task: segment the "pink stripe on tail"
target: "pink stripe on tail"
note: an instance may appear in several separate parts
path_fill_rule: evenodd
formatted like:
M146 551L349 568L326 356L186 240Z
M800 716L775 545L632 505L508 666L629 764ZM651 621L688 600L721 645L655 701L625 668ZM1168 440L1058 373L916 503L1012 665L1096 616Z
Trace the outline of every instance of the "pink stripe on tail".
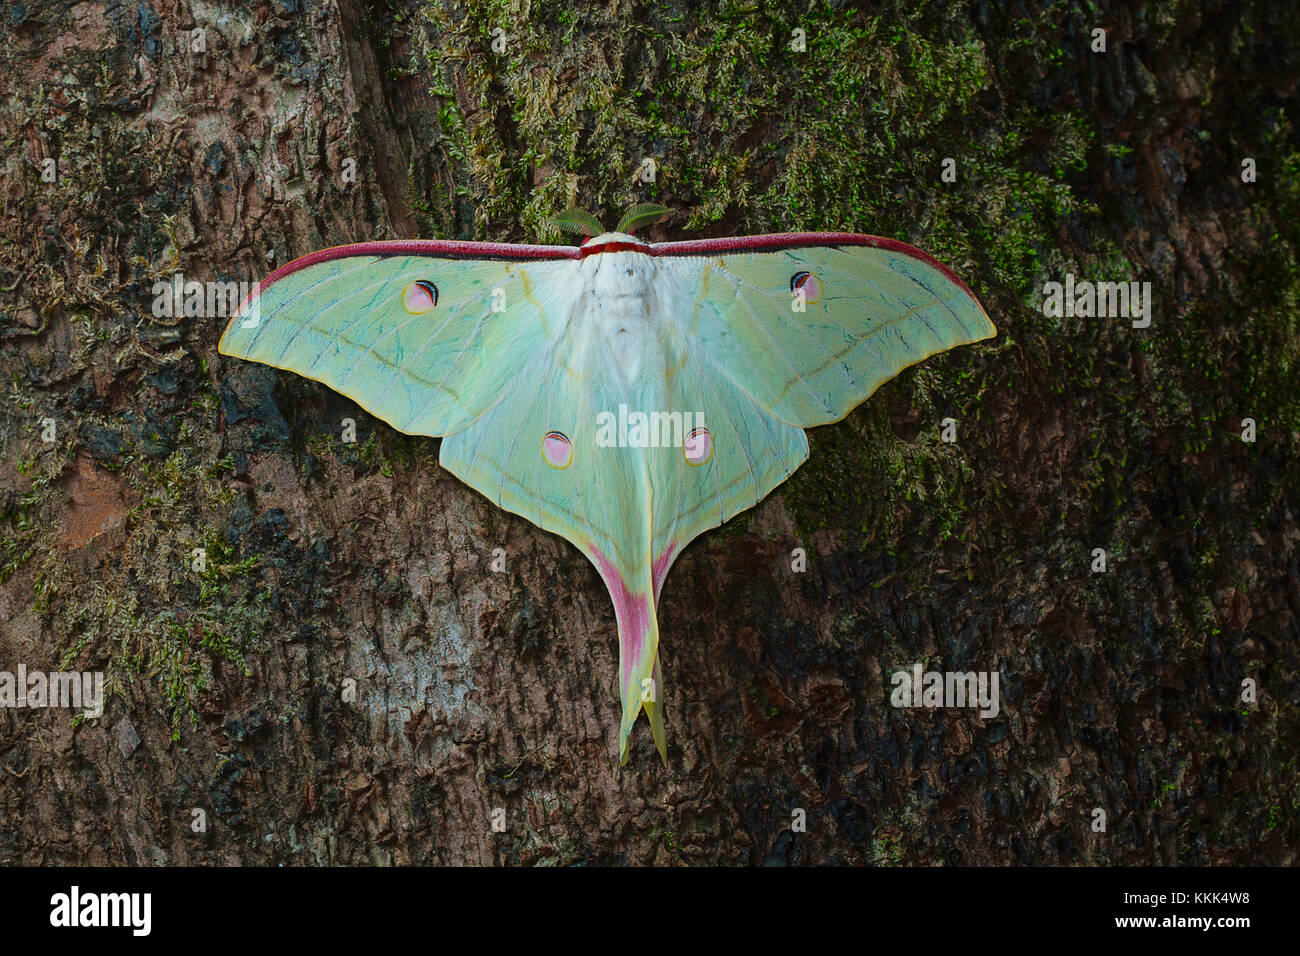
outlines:
M633 579L629 582L614 563L596 547L588 545L590 555L605 581L615 607L620 647L620 692L622 700L622 717L619 742L620 762L626 762L628 755L628 738L642 708L649 717L657 749L666 762L663 721L661 676L657 650L658 631L655 612L658 594L676 549L675 541L648 567L644 565L633 570Z
M595 562L605 581L615 607L622 656L622 676L624 684L632 678L635 665L643 655L645 638L649 628L651 608L648 595L637 593L630 589L618 569L599 549L592 547Z
M675 555L678 544L674 540L655 561L652 568L652 578L656 603L657 604L664 579Z

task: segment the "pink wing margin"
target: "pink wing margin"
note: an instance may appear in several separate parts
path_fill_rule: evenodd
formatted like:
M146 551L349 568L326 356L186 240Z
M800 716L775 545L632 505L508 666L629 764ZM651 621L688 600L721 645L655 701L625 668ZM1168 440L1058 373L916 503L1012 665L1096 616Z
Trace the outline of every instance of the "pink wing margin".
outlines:
M864 234L825 232L807 233L783 233L731 238L717 238L656 243L650 246L651 254L657 256L704 256L752 252L770 252L794 248L838 246L861 246L877 248L910 256L938 270L957 285L978 303L978 299L962 279L946 265L927 253L907 243L892 239Z
M553 246L450 240L399 239L364 242L328 247L298 258L278 268L259 283L249 298L258 297L274 283L296 272L322 262L343 258L371 256L386 257L410 255L434 258L512 261L564 260L582 258L580 248L571 246ZM241 311L246 303L241 303Z

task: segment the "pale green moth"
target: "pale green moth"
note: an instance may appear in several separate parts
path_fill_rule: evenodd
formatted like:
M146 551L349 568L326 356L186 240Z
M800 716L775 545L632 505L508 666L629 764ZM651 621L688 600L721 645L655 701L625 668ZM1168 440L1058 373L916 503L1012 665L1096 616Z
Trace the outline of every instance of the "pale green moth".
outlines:
M324 249L272 272L231 321L220 342L221 353L287 369L323 382L405 433L443 437L439 459L445 468L501 507L573 542L598 567L613 600L620 643L620 763L627 760L629 735L641 708L647 711L656 747L666 760L656 607L667 570L689 541L760 501L808 458L805 428L838 421L902 369L938 352L994 336L995 328L967 286L934 258L900 241L847 233L796 233L659 243L634 238L633 229L666 210L637 206L608 234L587 213L569 213L559 224L589 234L580 247L423 240L370 242Z

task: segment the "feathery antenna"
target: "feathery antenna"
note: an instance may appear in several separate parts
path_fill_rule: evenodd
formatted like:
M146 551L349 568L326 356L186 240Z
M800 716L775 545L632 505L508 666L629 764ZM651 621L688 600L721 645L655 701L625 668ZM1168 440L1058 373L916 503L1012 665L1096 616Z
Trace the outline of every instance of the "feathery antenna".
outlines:
M628 209L621 218L615 231L620 233L633 234L635 230L654 223L672 210L668 208L657 204L639 204Z
M549 223L564 232L584 235L589 238L598 235L603 231L598 220L589 212L579 209L571 209L549 218Z

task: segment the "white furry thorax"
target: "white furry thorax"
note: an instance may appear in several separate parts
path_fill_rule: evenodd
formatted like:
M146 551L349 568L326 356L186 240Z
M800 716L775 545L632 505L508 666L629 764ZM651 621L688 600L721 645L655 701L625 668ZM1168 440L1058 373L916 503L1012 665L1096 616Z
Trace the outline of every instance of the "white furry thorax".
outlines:
M612 361L625 383L636 381L644 362L662 360L664 329L653 320L659 313L656 291L657 261L647 252L632 250L612 250L592 253L580 260L579 269L583 291L578 307L577 318L584 336L597 340L605 347L599 350L607 361ZM592 247L612 243L643 243L631 236L619 233L607 233L587 241L583 246Z

